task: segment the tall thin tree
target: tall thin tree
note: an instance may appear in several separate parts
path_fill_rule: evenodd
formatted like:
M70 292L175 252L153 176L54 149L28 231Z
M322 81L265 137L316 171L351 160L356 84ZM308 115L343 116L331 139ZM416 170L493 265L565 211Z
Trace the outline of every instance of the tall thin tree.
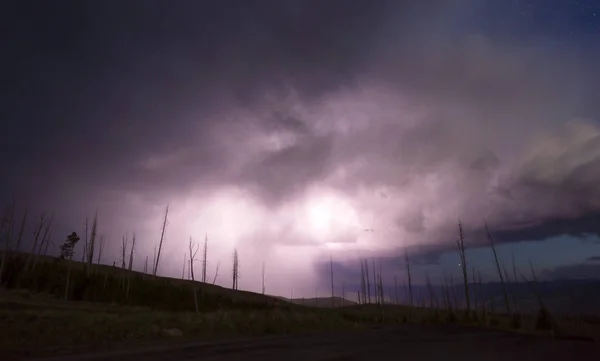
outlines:
M194 242L193 241L192 237L190 237L188 249L189 249L190 259L190 266L189 266L191 278L195 283L194 264L196 255L198 251L199 246Z
M122 251L121 264L121 268L124 269L126 268L126 257L127 247L128 241L127 236L123 236L122 239L122 245L121 249Z
M129 261L128 268L129 271L132 271L133 261L134 252L136 243L136 237L135 233L133 233L132 238L132 245L130 251ZM91 247L93 245L93 241L91 241L90 244Z
M168 214L169 206L167 205L165 212L164 219L162 227L161 235L159 243L158 252L156 256L156 261L154 266L153 275L154 279L156 277L160 259L163 243L165 236L166 229L168 218Z
M97 235L98 221L98 212L96 209L92 223L92 225L89 242L90 243L86 243L87 247L86 251L88 259L87 258L88 268L87 273L89 277L92 272L92 268L94 256L96 239ZM135 243L135 234L133 242ZM87 239L87 233L86 236ZM132 250L133 253L133 247ZM130 268L131 270L131 265Z
M34 229L33 235L34 237L31 250L28 255L25 266L25 271L29 271L33 258L36 253L36 248L37 250L40 235L44 226L47 221L46 214L42 213L38 222Z
M51 229L53 221L54 216L51 216L46 224L44 228L44 231L41 240L38 245L36 253L34 258L33 263L32 269L34 269L37 263L39 257L42 252L42 248L45 244L51 232Z
M88 243L88 227L89 221L88 217L86 217L85 222L85 226L84 233L85 231L84 240L84 244L82 254L81 262L84 263L86 259L86 255Z
M101 259L103 252L105 244L105 238L107 238L103 235L101 235L99 241L98 253L97 262L95 262L99 265L101 261Z
M265 292L265 263L263 260L262 267L262 293L264 296Z
M364 265L366 281L367 297L367 302L370 303L371 303L370 281L369 275L368 260L366 259L364 259Z
M508 294L506 287L505 282L500 266L500 264L496 250L493 237L486 221L484 219L484 223L488 239L493 252L494 257L497 271L500 279L503 292L504 296L506 309L508 314L512 314Z
M407 271L408 287L409 306L413 307L413 300L412 281L410 267L408 252L407 248L405 248L405 262Z
M395 274L394 275L394 280L395 298L395 304L398 305L399 303L399 296L398 289L397 278Z
M238 253L237 249L234 249L233 259L233 263L232 282L233 280L232 289L237 291L238 287L239 267L239 262Z
M20 251L20 247L22 239L22 237L25 227L28 214L28 208L26 208L23 215L21 222L20 228L17 239L16 244L15 250L18 252Z
M331 292L332 308L335 308L335 301L334 286L334 282L333 267L332 256L330 252L330 264L331 282Z
M207 257L208 245L208 241L207 232L205 235L204 249L203 251L202 270L202 282L206 283L207 273Z
M467 309L467 314L470 314L471 309L469 289L468 275L468 271L466 257L464 241L465 238L463 230L462 224L459 220L458 224L459 236L456 242L461 261L461 266L463 278L465 294L466 305Z

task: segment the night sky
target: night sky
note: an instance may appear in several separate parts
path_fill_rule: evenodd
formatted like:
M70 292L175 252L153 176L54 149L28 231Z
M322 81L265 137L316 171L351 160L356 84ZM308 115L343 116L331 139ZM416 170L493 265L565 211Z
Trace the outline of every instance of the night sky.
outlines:
M444 271L459 273L455 242L459 219L465 227L468 263L482 272L486 280L495 280L492 255L482 231L486 220L496 237L502 262L508 265L513 253L519 267L527 267L530 259L544 279L600 277L600 1L537 0L315 1L290 0L144 1L5 1L0 7L2 58L0 110L0 207L16 202L19 217L27 206L31 215L26 238L31 238L34 220L43 212L53 215L52 239L58 247L73 230L83 235L85 219L98 211L99 232L107 241L102 263L120 262L121 237L135 233L139 242L133 268L140 269L160 238L161 218L167 204L171 208L160 274L179 277L190 237L199 242L209 239L209 274L221 262L218 284L229 286L233 248L240 253L240 289L260 291L262 262L266 263L267 293L308 297L327 290L330 253L334 261L337 285L357 283L358 257L381 258L387 283L394 274L404 278L403 253L408 248L419 282L427 272L436 281Z

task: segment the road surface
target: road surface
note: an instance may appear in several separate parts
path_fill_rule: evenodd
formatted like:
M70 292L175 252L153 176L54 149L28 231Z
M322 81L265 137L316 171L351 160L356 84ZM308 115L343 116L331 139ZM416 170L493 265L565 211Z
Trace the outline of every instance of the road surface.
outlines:
M129 349L115 349L87 354L66 355L40 358L29 358L25 360L68 361L143 361L174 360L233 361L367 361L407 360L414 361L449 361L453 360L466 361L514 361L525 360L529 361L600 360L600 344L588 341L566 340L556 340L535 336L454 326L411 326L407 325L356 331L308 334L289 336L277 336L218 342L200 342L180 341L154 346L137 347Z

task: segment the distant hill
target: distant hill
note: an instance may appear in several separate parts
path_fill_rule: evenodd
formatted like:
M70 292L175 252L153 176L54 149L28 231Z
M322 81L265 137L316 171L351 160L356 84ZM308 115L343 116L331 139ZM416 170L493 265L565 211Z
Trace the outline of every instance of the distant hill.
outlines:
M575 311L580 314L600 315L600 280L594 279L585 279L581 280L566 280L540 281L535 286L523 283L507 283L506 288L510 298L515 298L522 312L531 313L537 312L539 305L531 286L536 288L541 295L546 306L554 313L567 315ZM478 285L469 284L472 302L481 296L498 311L504 311L505 305L503 290L500 282L483 283L480 290ZM429 292L426 286L419 285L413 285L414 304L429 304ZM456 298L459 304L464 305L465 301L464 286L459 284L456 288ZM441 297L441 286L433 286L435 297ZM400 303L405 303L405 297L404 292L400 292ZM473 296L473 291L477 289L477 297ZM393 294L393 290L386 290L389 295Z
M282 297L278 297L279 299L296 304L311 307L316 307L331 308L332 306L339 307L352 306L358 303L339 297L334 297L332 302L332 297L324 298L297 298L291 299Z

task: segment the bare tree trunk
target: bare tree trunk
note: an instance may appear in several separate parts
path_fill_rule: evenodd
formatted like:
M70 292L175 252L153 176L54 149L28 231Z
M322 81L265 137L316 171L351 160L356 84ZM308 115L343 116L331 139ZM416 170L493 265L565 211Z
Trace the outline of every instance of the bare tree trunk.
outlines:
M202 268L202 282L205 283L206 283L207 275L207 257L208 245L208 241L207 234L205 234L205 240L203 253Z
M520 283L518 281L516 265L514 254L514 252L511 252L512 266L513 273L513 277L515 281L515 285L516 284Z
M42 213L38 225L35 227L34 232L34 239L30 253L28 255L25 267L25 271L29 271L29 269L33 260L38 243L41 232L46 222L46 218L45 213Z
M0 260L0 285L2 282L4 271L10 257L11 246L13 235L14 224L15 202L13 202L11 206L7 212L7 216L3 219L0 220L0 236L5 227L7 228L5 241L6 243L2 258Z
M382 305L385 303L384 300L385 294L383 286L383 274L381 260L379 262L379 271L378 276L380 295L380 301Z
M262 293L264 296L265 292L265 263L263 260L262 269Z
M335 303L334 284L333 267L332 256L330 252L330 264L331 282L331 294L332 304L332 308L335 308Z
M428 290L430 301L430 308L434 309L435 298L434 291L431 283L430 278L428 274L426 274L426 283Z
M19 252L22 239L22 237L25 227L28 214L28 208L26 208L22 219L18 236L16 243L16 247L15 248L16 252Z
M168 217L168 211L169 207L167 205L165 212L165 214L163 224L160 241L159 244L158 252L156 258L156 262L154 268L153 275L155 278L157 273L161 252L163 243L166 230L167 223Z
M364 263L362 259L360 260L361 272L360 286L359 297L359 302L362 304L366 304L366 285L365 278Z
M124 270L126 267L126 254L128 239L127 241L127 236L123 236L122 241L122 251L121 268Z
M100 264L103 251L105 243L105 236L101 236L100 239L99 247L98 252L97 262L98 266Z
M478 312L479 308L479 298L477 294L477 290L475 289L473 292L474 304L474 308L475 312ZM472 271L472 284L474 288L476 284L476 276L475 269L473 266Z
M408 285L409 297L409 306L412 307L413 305L413 301L412 284L412 280L411 276L409 258L407 249L405 249L405 260L407 272Z
M132 271L133 262L133 258L135 247L136 241L136 237L135 232L132 237L132 246L130 252L128 270L131 271ZM93 247L93 241L89 244Z
M504 296L506 309L508 314L510 315L512 314L509 299L508 294L502 273L500 267L500 265L496 251L493 238L486 221L485 226L487 235L493 252L497 270L501 283Z
M480 296L479 295L480 302L482 305L482 310L485 317L486 308L485 301L485 297L483 289L481 273L478 270L478 281Z
M85 224L85 231L84 246L83 248L81 262L83 263L85 262L87 249L88 243L88 217L86 217Z
M220 264L220 262L218 262L216 268L215 273L212 284L215 285L219 270Z
M379 266L378 279L379 296L380 304L380 319L383 324L384 320L384 303L385 303L384 299L385 295L384 296L383 281L383 275L381 261L380 262Z
M156 263L156 254L157 248L155 244L153 257L152 270L152 271L154 275L154 271Z
M185 278L185 272L187 260L187 252L184 252L183 263L181 279L184 280Z
M368 267L368 261L366 258L364 261L364 265L366 280L367 293L367 297L368 303L371 303L370 285L370 281Z
M458 305L458 301L456 291L456 289L453 278L453 274L451 272L450 276L450 280L452 292L454 307L457 311L459 307Z
M199 313L199 308L197 292L197 288L195 282L194 269L194 265L195 257L197 253L198 249L197 245L193 242L192 238L190 236L189 247L189 252L190 258L189 267L191 276L193 283L192 287L194 298L195 310L198 315Z
M53 217L50 217L50 218L44 230L44 233L41 240L38 245L38 248L34 257L32 268L32 270L34 270L38 260L40 253L41 255L42 247L48 238L51 228L53 221Z
M96 211L94 215L91 231L89 243L86 242L87 247L88 267L87 273L88 277L92 274L92 270L93 260L95 248L95 242L97 234L98 220L98 212ZM135 244L135 235L133 241ZM87 239L87 233L86 236ZM132 250L133 253L133 247Z
M470 297L469 291L468 272L464 242L464 234L461 222L459 221L458 225L459 231L459 237L457 241L457 245L459 253L461 260L461 266L464 284L465 290L465 297L466 301L467 315L469 315L471 310Z
M68 262L67 266L67 273L65 291L64 296L64 300L68 300L68 296L70 287L71 266L71 261L70 259L66 261Z
M232 289L237 290L238 288L239 267L239 262L238 253L237 249L234 249L233 262L233 275L232 273L233 278L233 282Z
M51 237L51 233L50 231L49 239L46 240L45 243L44 256L46 256L48 255L48 251L49 245L51 242L54 246L54 241L53 243L50 239Z
M398 290L397 279L396 275L394 275L394 279L395 297L395 301L396 305L399 305L399 295Z
M129 294L130 290L131 280L133 276L132 274L133 258L135 247L136 241L136 237L135 233L133 233L132 238L132 244L129 257L128 272L129 270L127 277L128 277L127 284L126 296L126 300L129 300ZM95 234L94 226L92 229L92 239L90 243L92 254L93 256L93 249ZM90 270L91 268L91 262L92 258L90 256ZM96 223L94 220L94 224Z
M195 282L194 267L195 256L196 256L198 249L197 245L193 242L192 238L190 236L189 245L190 263L189 267L192 280L193 281Z
M379 294L377 277L377 273L375 267L375 263L373 259L372 260L372 272L374 289L375 297L375 303L378 304L379 304Z

